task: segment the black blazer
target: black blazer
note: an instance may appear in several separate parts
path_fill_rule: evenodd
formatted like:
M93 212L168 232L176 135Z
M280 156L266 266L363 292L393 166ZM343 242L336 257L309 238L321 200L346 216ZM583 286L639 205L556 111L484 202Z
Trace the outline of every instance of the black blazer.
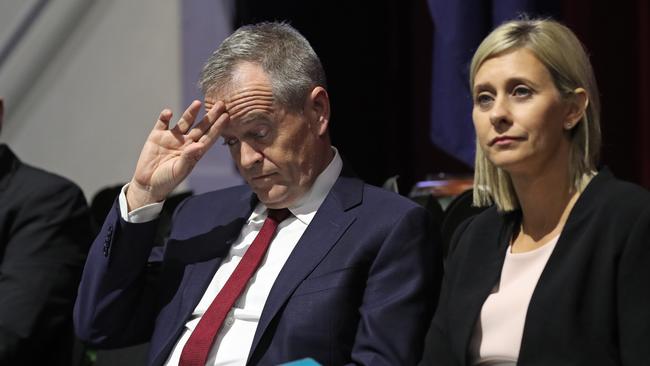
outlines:
M533 293L526 317L518 365L650 365L650 193L642 188L615 179L608 170L602 170L589 184L574 207ZM484 302L499 279L507 246L512 235L512 229L520 222L520 213L500 214L493 207L465 222L457 231L453 243L455 250L448 262L439 305L429 333L423 363L430 365L466 365L469 341Z
M86 252L91 241L90 218L83 194L76 185L60 177L21 163L6 145L0 145L0 365L71 365L73 337L72 326L72 308Z

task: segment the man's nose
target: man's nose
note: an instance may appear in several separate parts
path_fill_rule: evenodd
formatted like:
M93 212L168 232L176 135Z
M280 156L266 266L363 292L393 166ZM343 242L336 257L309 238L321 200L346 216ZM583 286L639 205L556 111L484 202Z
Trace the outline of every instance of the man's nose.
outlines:
M244 168L249 168L253 166L257 163L262 161L263 157L262 153L253 146L247 143L242 141L240 144L240 156L241 166Z

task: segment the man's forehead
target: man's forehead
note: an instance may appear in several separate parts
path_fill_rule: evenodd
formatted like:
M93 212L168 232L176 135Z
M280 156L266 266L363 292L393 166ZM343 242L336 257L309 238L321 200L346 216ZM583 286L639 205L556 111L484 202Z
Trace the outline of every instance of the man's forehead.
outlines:
M274 98L271 86L264 83L249 83L231 89L222 93L216 92L206 96L205 103L206 110L209 110L218 101L223 101L226 105L226 111L229 113L231 120L242 119L247 119L253 114L258 115L266 113L273 114Z
M223 101L227 104L232 103L236 103L244 99L248 99L258 97L266 98L267 97L273 97L273 91L270 85L263 83L250 83L243 85L237 85L230 87L226 87L208 94L205 99L215 102L219 100Z
M262 67L254 63L248 62L241 62L233 68L227 80L223 85L213 85L212 90L209 94L212 96L222 100L230 98L241 92L255 87L259 87L267 89L271 89L271 82L269 77Z

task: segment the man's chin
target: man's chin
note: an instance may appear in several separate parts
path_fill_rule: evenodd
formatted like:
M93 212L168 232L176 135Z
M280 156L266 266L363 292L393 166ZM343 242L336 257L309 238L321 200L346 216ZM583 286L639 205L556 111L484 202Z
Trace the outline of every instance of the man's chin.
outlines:
M278 191L278 187L273 187L269 189L253 189L256 194L258 198L263 204L269 208L284 208L289 206L291 202L290 196L286 190L282 189Z

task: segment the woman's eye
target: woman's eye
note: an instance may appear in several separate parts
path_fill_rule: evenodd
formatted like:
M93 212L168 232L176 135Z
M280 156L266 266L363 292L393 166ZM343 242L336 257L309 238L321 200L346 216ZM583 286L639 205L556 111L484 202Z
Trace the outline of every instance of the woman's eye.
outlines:
M521 86L517 87L513 90L513 95L519 97L527 97L531 95L533 93L532 92L529 88Z
M490 95L486 94L479 94L475 99L475 103L479 105L480 106L485 106L489 105L492 101L492 97Z

